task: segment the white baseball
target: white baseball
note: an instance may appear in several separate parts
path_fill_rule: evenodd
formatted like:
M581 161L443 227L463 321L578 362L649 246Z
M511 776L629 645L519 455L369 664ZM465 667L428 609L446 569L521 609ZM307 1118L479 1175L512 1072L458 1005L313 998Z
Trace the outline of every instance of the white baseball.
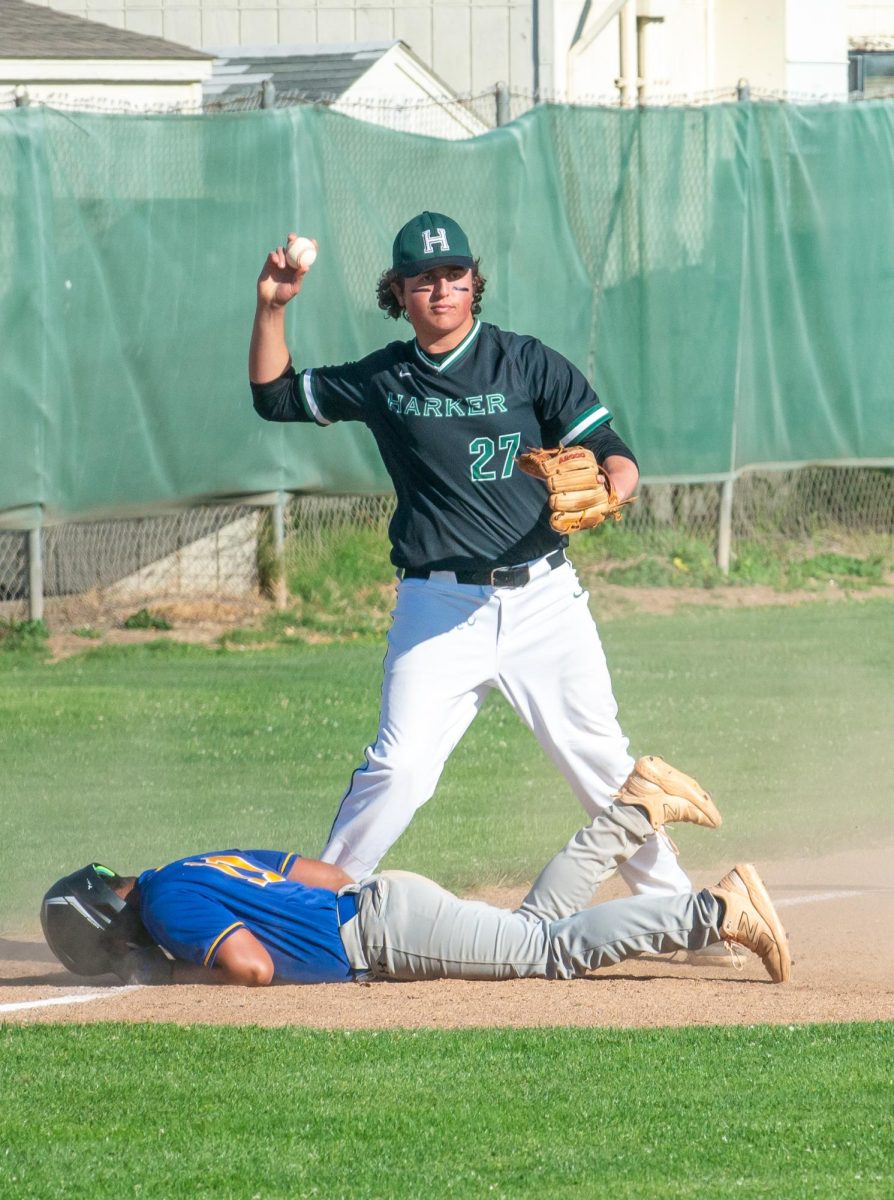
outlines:
M307 271L313 264L317 255L317 250L310 238L299 237L287 245L286 252L286 260L292 268Z

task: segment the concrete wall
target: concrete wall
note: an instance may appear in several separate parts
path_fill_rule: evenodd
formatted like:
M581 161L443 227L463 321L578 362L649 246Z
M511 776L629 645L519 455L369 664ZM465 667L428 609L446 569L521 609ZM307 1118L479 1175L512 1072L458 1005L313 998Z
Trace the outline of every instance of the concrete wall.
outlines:
M847 32L849 37L879 36L889 36L894 35L894 4L891 0L868 2L863 0L852 0L847 6Z
M786 10L789 0L729 0L715 6L713 48L713 82L708 88L734 86L740 78L746 78L753 88L782 92L786 85Z

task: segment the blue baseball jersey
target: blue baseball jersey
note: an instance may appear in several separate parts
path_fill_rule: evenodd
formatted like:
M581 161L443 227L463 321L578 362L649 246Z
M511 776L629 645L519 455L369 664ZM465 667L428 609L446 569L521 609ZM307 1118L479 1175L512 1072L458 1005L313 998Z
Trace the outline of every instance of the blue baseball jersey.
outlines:
M612 454L636 459L610 425L611 415L577 367L535 338L518 335L477 320L462 342L447 354L431 357L415 341L392 343L357 362L296 372L290 366L278 380L252 386L255 409L266 420L314 422L320 426L342 421L361 421L370 429L395 488L398 506L391 524L392 560L398 567L457 571L528 562L567 544L567 538L550 529L546 488L518 468L516 455L532 447L587 444L600 462Z
M177 959L211 967L221 946L237 929L248 929L272 957L275 981L296 983L341 982L354 978L339 935L335 893L284 878L298 854L280 851L232 849L189 856L158 869L143 872L138 879L141 919L154 940Z

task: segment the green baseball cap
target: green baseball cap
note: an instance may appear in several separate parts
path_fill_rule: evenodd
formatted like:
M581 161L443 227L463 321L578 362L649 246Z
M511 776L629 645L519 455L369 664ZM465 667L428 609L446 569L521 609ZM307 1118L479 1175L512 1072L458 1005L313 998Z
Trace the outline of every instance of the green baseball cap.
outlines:
M456 222L444 214L426 211L413 218L398 232L393 245L393 269L405 277L415 276L435 266L457 266L471 269L474 264L466 234Z

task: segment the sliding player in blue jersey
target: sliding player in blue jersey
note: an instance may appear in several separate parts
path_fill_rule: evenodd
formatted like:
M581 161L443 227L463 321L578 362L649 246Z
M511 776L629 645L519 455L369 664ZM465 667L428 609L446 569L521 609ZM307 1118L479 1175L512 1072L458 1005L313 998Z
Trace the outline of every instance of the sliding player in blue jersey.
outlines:
M759 955L774 982L787 980L791 963L785 933L756 870L749 864L738 864L713 888L668 895L637 896L592 906L593 893L603 879L653 840L666 823L685 821L716 828L722 818L709 795L691 778L654 756L640 759L614 801L548 863L516 911L457 898L427 878L405 872L384 872L355 883L337 866L284 851L231 849L192 855L136 876L122 876L96 863L58 881L45 896L40 916L47 941L62 963L78 974L116 973L128 983L212 982L248 985L343 982L354 979L409 980L444 978L487 980L533 977L568 979L637 955L701 949L724 940L739 943Z

